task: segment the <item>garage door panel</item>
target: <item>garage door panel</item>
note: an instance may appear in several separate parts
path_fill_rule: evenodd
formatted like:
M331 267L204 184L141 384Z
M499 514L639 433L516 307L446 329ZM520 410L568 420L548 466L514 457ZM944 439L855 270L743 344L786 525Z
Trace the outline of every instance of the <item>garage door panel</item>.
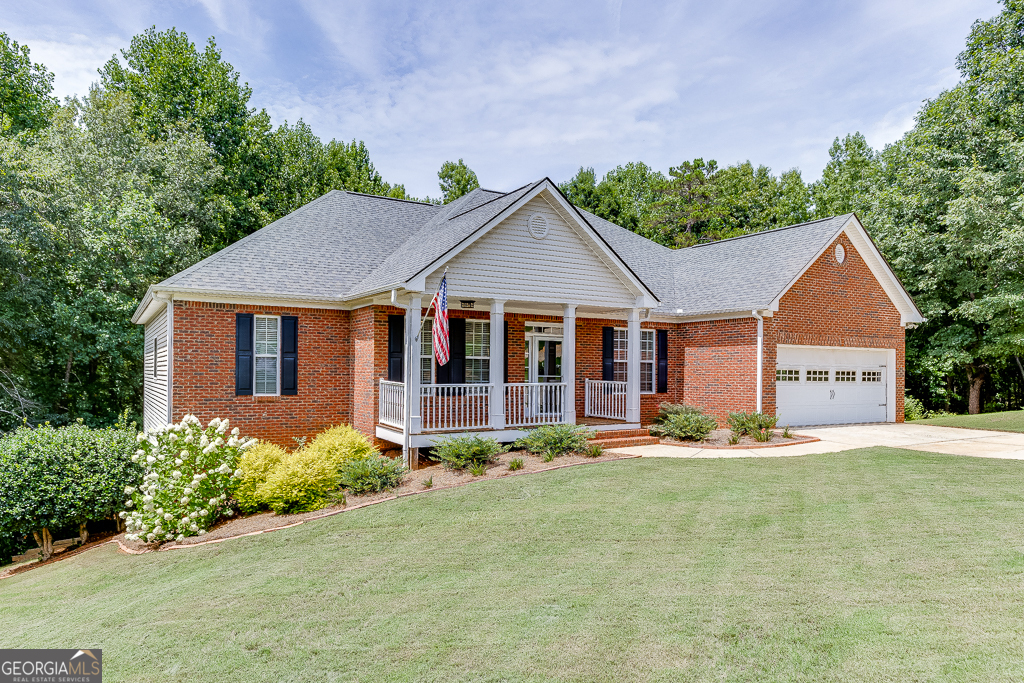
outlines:
M883 422L887 416L887 387L886 366L887 350L867 349L848 349L817 347L779 347L777 355L778 369L798 370L799 381L776 381L776 402L780 425L802 425ZM854 381L837 381L837 374L841 370L846 377L853 377ZM808 381L811 374L828 377L827 381Z

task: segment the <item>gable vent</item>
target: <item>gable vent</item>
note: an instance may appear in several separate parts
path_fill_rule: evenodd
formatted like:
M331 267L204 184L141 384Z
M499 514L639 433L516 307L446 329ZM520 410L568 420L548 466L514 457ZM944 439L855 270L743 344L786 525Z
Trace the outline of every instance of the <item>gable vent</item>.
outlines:
M534 214L528 217L527 224L531 236L538 240L543 239L549 234L549 225L547 220L542 214Z

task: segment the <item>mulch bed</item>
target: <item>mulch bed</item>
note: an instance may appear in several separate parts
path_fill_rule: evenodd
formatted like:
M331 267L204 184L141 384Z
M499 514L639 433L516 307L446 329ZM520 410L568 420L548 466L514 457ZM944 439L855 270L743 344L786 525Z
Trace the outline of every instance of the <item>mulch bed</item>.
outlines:
M280 515L269 512L221 520L202 536L190 537L179 542L169 542L162 544L148 544L125 540L123 533L112 540L104 539L101 543L116 542L122 551L132 555L183 548L247 536L254 536L263 532L297 525L309 520L325 517L381 502L474 482L591 463L597 463L625 459L621 454L608 453L596 458L575 455L563 456L547 464L538 456L530 455L520 451L500 455L495 463L489 464L483 476L474 476L467 471L459 472L446 470L439 465L432 465L409 473L400 486L387 492L365 496L347 496L344 505L335 505L319 510L291 515ZM16 571L23 571L45 564L38 562L29 562L0 573L0 579ZM100 544L89 543L81 549L54 555L47 563L71 556ZM519 457L523 462L522 469L513 471L508 468L509 461ZM428 480L432 483L429 487L424 485Z
M790 438L782 437L782 430L775 430L770 441L766 442L759 442L748 435L742 436L736 445L728 443L733 432L728 429L713 430L705 441L682 441L666 438L661 439L662 444L707 449L752 449L778 447L799 444L817 442L820 438L795 434Z

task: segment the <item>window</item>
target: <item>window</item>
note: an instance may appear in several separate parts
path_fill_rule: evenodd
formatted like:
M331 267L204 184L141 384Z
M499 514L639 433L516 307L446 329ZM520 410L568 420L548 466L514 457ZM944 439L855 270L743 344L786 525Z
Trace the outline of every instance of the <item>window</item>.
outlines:
M829 370L807 370L807 381L812 382L829 382Z
M434 362L432 328L433 318L425 318L422 324L422 332L420 340L420 384L432 384L434 381Z
M278 391L278 382L279 318L268 316L255 316L255 394L260 395L276 395Z
M642 393L654 393L657 364L656 357L656 330L640 330L640 389ZM628 371L628 329L615 329L613 339L614 381L621 382L627 381Z
M489 321L475 320L466 320L465 362L465 383L481 383L485 384L489 382L490 326Z
M836 370L835 382L855 382L857 373L851 370Z
M653 393L654 389L654 374L656 366L656 361L655 356L656 352L655 335L655 330L641 330L640 335L641 346L640 361L640 392Z
M882 382L882 371L862 371L862 382Z
M628 331L624 329L614 329L613 355L614 363L614 381L621 382L627 381L628 340Z
M800 378L800 369L776 369L776 381L783 382L788 381L795 382L799 382Z

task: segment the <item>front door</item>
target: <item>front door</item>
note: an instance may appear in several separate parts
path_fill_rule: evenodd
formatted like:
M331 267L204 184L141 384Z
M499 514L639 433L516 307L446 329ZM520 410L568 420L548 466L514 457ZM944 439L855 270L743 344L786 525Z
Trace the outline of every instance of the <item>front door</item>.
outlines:
M562 381L561 365L562 357L562 338L543 334L532 334L527 337L526 352L526 374L528 382L541 384L558 383ZM561 403L558 399L560 395L553 386L551 391L536 388L530 392L532 414L556 413L561 411Z

